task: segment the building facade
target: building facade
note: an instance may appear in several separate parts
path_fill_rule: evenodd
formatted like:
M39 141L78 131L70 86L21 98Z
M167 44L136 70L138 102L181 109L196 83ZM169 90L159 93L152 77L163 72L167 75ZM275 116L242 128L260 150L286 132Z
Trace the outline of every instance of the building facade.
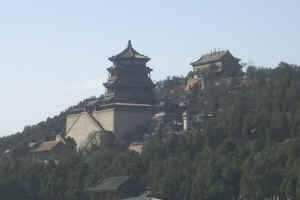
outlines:
M64 146L66 143L64 139L59 135L57 135L55 140L49 141L45 141L40 143L37 147L32 150L31 149L32 155L34 160L43 162L47 162L51 160L54 161L58 161L63 158L62 153Z
M230 76L235 75L240 72L240 65L239 63L240 59L233 56L230 52L231 51L225 50L227 51L215 51L208 54L206 54L202 56L197 60L191 63L193 67L193 72L205 72L210 69L214 67L216 72L221 72L225 73Z
M140 182L139 178L135 177L127 176L122 176L118 177L110 177L103 180L100 183L87 188L86 187L86 191L90 194L90 199L95 200L120 200L128 198L140 194L144 191L145 191L145 186Z

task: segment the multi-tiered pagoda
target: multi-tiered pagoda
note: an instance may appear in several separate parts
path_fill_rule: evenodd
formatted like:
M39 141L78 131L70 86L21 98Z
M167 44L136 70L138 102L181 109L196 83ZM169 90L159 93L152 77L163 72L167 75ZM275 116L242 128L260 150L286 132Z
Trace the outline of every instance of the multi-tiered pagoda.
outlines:
M67 137L71 137L75 140L78 149L86 146L93 134L98 132L115 134L119 138L124 139L128 139L133 135L139 134L142 129L151 121L153 116L157 112L158 107L154 106L155 97L154 94L154 85L150 78L150 72L153 70L145 65L151 59L134 50L129 40L127 48L117 55L109 58L109 60L113 62L113 66L108 69L110 75L107 82L103 84L106 88L104 102L93 102L92 106L75 112L70 113L67 117L66 130Z
M129 41L127 48L120 53L116 55L109 58L109 59L113 64L113 66L107 69L110 75L107 82L103 84L106 88L105 98L106 102L115 103L129 103L150 104L154 104L154 98L153 91L154 85L150 78L150 72L153 70L145 65L151 59L139 53L132 47L131 41Z

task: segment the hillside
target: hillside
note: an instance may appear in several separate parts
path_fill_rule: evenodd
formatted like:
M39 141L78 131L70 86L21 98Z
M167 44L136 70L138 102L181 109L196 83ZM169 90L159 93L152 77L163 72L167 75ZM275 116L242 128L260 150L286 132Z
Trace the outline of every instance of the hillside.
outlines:
M75 109L81 107L86 104L90 100L97 98L92 96L91 98L86 99L62 112L58 115L41 122L35 125L30 126L26 126L23 131L9 136L1 137L0 140L0 158L11 156L14 158L18 158L24 156L28 153L28 146L31 142L36 143L43 141L54 139L56 135L61 134L59 135L64 135L65 133L66 117L68 113L69 113L71 109Z
M189 130L182 134L167 134L164 129L165 124L147 140L143 153L139 154L127 150L127 146L110 138L103 138L103 144L95 148L91 152L77 153L73 151L65 155L65 159L60 164L50 163L46 165L24 159L22 150L29 142L51 138L59 132L63 132L66 114L68 110L53 118L32 127L28 127L21 133L0 139L0 153L10 148L14 149L9 157L2 161L0 165L0 192L5 199L39 199L48 200L89 199L84 188L96 182L105 177L123 175L131 175L138 176L143 183L149 186L155 195L169 199L197 199L204 200L239 199L274 199L278 197L282 199L300 199L300 67L281 62L276 68L270 69L264 68L248 67L247 72L239 77L233 77L225 84L216 84L203 90L197 86L193 87L188 95L184 97L187 111L191 113ZM160 99L174 99L175 104L182 101L182 86L185 82L185 78L173 77L158 83L160 89L158 95ZM212 75L208 78L214 83L219 78ZM85 103L81 102L78 107Z

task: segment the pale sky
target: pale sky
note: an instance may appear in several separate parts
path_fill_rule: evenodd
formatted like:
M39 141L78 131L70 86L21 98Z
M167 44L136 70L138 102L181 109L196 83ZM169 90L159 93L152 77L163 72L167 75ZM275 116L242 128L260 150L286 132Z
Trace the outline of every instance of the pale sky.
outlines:
M119 52L125 48L130 38L135 49L153 59L148 63L154 70L151 77L155 80L160 80L169 75L186 75L191 69L190 63L212 49L228 49L237 57L241 58L243 62L269 67L275 66L281 61L300 65L299 55L300 41L300 18L299 13L300 1L294 0L263 0L241 1L228 0L224 1L196 0L177 1L173 0L130 1L100 0L13 0L5 1L0 2L0 87L1 95L0 136L12 134L23 129L25 125L33 125L59 113L69 107L90 96L99 96L104 90L102 84L107 75L106 68L112 66L107 58Z

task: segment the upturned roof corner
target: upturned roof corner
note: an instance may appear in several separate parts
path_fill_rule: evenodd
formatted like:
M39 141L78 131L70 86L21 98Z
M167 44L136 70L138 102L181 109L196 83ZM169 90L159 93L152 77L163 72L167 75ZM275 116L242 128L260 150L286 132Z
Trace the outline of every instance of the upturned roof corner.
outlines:
M125 49L120 53L116 55L109 58L109 60L113 62L115 61L127 59L136 59L143 60L147 62L151 59L150 58L138 52L133 48L131 40L129 40L126 49Z

